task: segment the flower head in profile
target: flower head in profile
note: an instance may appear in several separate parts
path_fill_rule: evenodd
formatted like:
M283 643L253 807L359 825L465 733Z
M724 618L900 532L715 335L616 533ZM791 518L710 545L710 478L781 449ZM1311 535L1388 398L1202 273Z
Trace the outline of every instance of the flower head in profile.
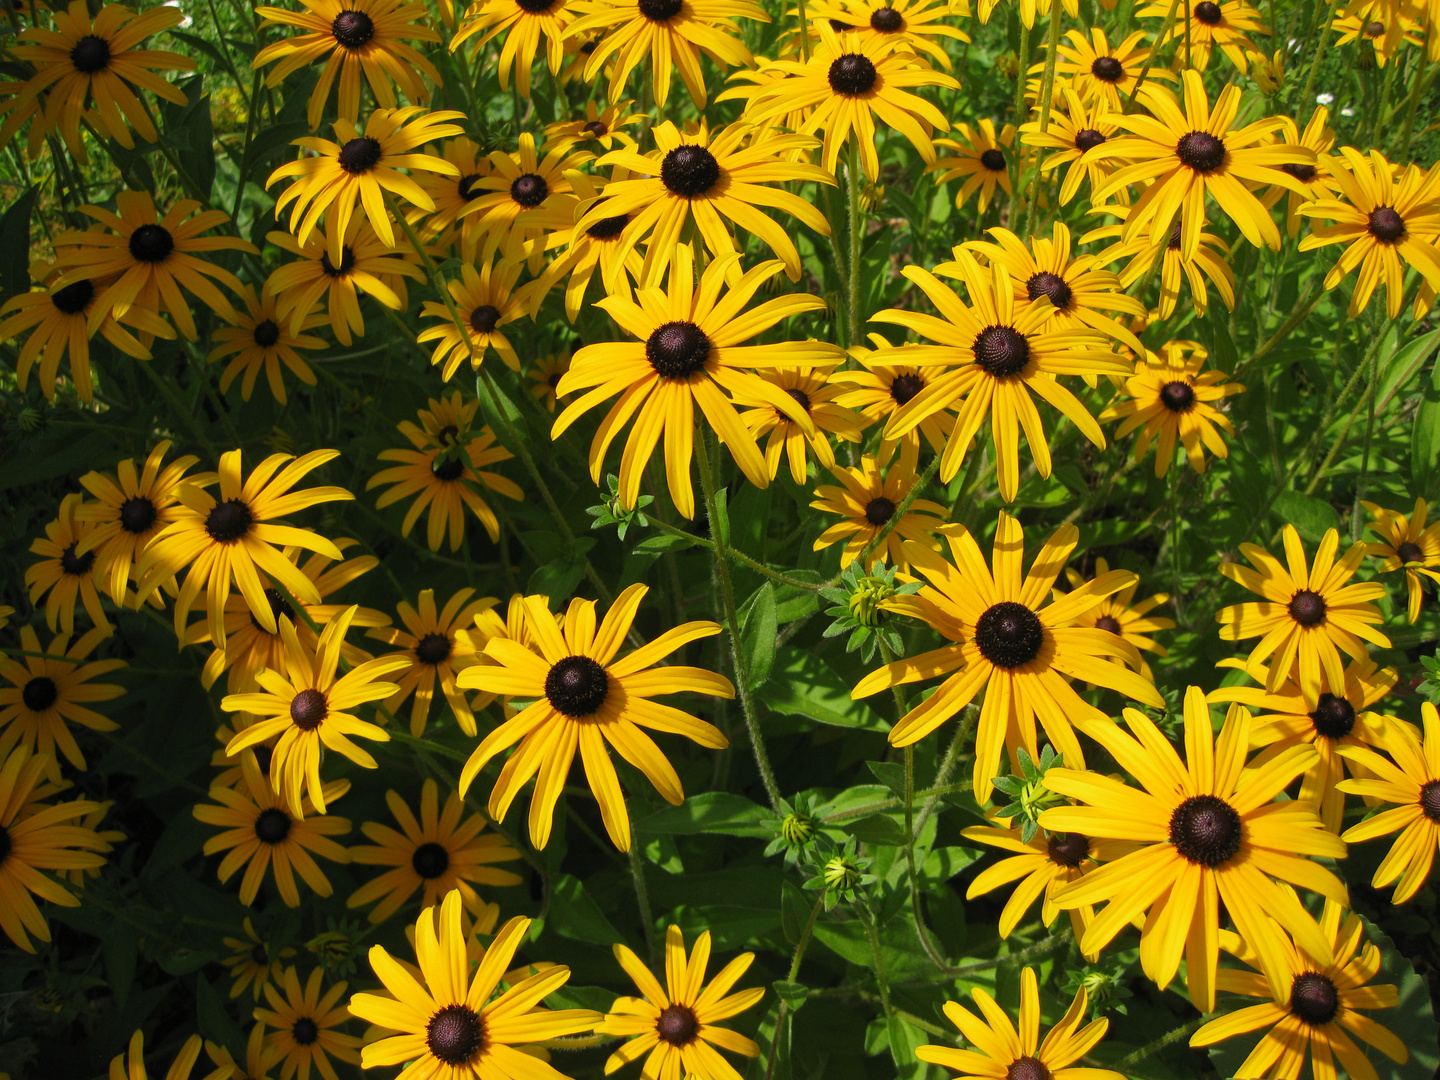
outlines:
M706 986L705 977L711 951L710 931L701 932L687 958L681 927L672 924L667 928L665 946L666 987L662 985L633 951L620 943L612 947L616 959L644 996L618 998L595 1032L628 1039L605 1062L606 1076L643 1057L642 1077L665 1078L684 1075L719 1080L740 1080L740 1073L717 1051L716 1047L750 1058L759 1057L759 1047L752 1039L716 1025L752 1007L765 996L763 986L729 993L753 962L754 953L744 953L728 963Z
M1368 555L1384 560L1378 569L1382 574L1404 569L1407 590L1407 619L1412 625L1418 620L1423 600L1422 575L1434 582L1440 582L1440 520L1427 524L1429 508L1424 497L1417 497L1413 510L1409 515L1387 509L1370 502L1361 502L1373 520L1365 526L1373 534L1382 538L1367 544Z
M1082 985L1061 1020L1041 1040L1039 1032L1041 1015L1038 981L1032 967L1021 970L1018 1027L985 990L976 988L970 993L982 1016L978 1016L956 1003L947 1001L943 1006L945 1014L974 1049L968 1050L935 1045L917 1046L916 1056L923 1061L949 1068L961 1077L993 1080L1121 1080L1123 1074L1103 1069L1071 1066L1086 1055L1106 1034L1110 1020L1102 1018L1083 1024L1088 1012L1088 992Z
M1023 533L1018 520L1000 511L990 568L971 533L961 526L941 526L950 560L921 543L906 541L903 551L914 573L928 582L916 596L895 596L890 607L925 622L951 642L942 648L888 664L863 678L851 693L856 700L890 687L946 676L934 693L903 716L888 735L892 745L908 746L926 737L985 691L975 744L974 789L982 804L990 795L993 778L1000 773L1002 753L1008 748L1014 765L1019 747L1038 757L1036 721L1067 762L1083 766L1084 756L1073 728L1090 733L1114 725L1105 714L1079 697L1069 679L1105 686L1154 707L1163 701L1151 683L1116 661L1123 658L1140 667L1136 649L1109 631L1075 625L1107 596L1136 581L1133 574L1117 569L1051 601L1053 586L1079 541L1077 527L1066 523L1049 538L1022 580Z
M1172 982L1184 957L1191 1000L1202 1012L1214 1011L1221 905L1241 936L1255 949L1276 994L1285 991L1287 932L1317 961L1333 962L1332 948L1290 884L1343 904L1349 901L1342 881L1306 856L1344 858L1346 844L1324 829L1312 803L1274 799L1315 760L1316 750L1308 744L1294 745L1246 772L1251 723L1248 711L1233 705L1217 737L1202 690L1191 686L1184 697L1184 760L1151 720L1135 709L1124 710L1128 734L1115 724L1095 725L1088 731L1141 786L1133 787L1114 777L1068 768L1050 769L1045 786L1085 805L1050 808L1039 815L1040 828L1136 842L1139 847L1060 890L1053 899L1062 909L1109 901L1090 923L1079 945L1090 960L1134 921L1143 919L1139 956L1146 975L1162 989Z
M1243 543L1239 551L1255 569L1232 562L1221 563L1221 573L1264 598L1260 601L1225 607L1217 613L1221 639L1235 641L1261 637L1247 659L1252 665L1269 661L1267 689L1274 692L1287 677L1295 676L1307 704L1314 708L1323 689L1335 693L1345 686L1340 650L1357 660L1368 659L1367 642L1388 649L1391 640L1373 627L1383 622L1382 611L1371 602L1384 594L1384 586L1374 582L1346 584L1354 575L1366 553L1365 543L1355 543L1338 563L1335 559L1339 541L1338 529L1327 530L1309 567L1301 540L1294 526L1286 524L1282 533L1287 566L1255 544Z
M540 596L525 597L525 622L533 641L530 648L513 639L492 637L483 648L492 663L468 668L456 679L459 686L532 699L533 703L488 734L471 755L459 777L462 797L492 757L516 747L489 796L488 811L499 822L531 779L537 778L529 813L529 833L535 848L544 848L549 838L554 810L577 751L609 837L620 850L630 849L631 825L610 748L642 772L669 804L680 805L685 795L674 766L642 728L680 734L709 749L723 749L729 742L714 726L673 707L652 701L652 696L688 692L731 699L735 689L727 678L697 667L655 664L685 643L721 632L718 623L699 621L685 623L616 659L648 587L635 583L618 596L597 628L595 601L573 599L559 625Z
M124 659L86 660L98 645L110 635L107 629L96 627L72 643L68 634L57 635L44 650L33 627L20 627L21 649L29 655L0 655L0 678L10 685L0 686L0 760L17 745L40 752L55 768L54 754L57 749L73 767L83 771L88 766L67 723L73 723L97 731L115 731L119 725L88 706L122 697L125 691L122 686L90 681L127 667ZM60 773L56 767L50 778L57 779Z
M563 1080L562 1075L545 1061L516 1048L590 1030L601 1014L585 1009L548 1010L539 1003L570 980L569 968L552 964L496 993L526 935L531 920L519 917L507 921L472 972L462 922L461 895L451 891L440 906L437 921L435 908L426 908L415 925L415 951L420 979L377 944L369 950L370 963L387 993L360 993L350 998L349 1013L397 1034L364 1045L361 1064L368 1069L409 1063L412 1075L464 1080L485 1080L500 1076L523 1080Z

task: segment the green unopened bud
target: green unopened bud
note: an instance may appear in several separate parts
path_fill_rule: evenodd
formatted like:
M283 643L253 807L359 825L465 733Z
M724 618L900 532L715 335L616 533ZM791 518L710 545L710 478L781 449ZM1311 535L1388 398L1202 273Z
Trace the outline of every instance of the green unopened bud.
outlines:
M828 860L823 871L824 881L829 888L842 892L853 889L860 880L860 870L852 860L845 856L837 855Z
M44 987L35 991L32 996L32 1003L37 1010L60 1014L64 1007L64 999L55 989Z
M316 955L323 967L333 967L344 963L350 956L352 945L349 935L340 931L323 932L306 943L306 948Z
M792 813L785 816L781 824L781 835L788 846L799 847L808 843L814 835L815 829L815 820L806 814Z
M894 596L895 592L893 585L881 578L866 576L859 579L856 587L849 598L848 606L851 616L861 625L874 628L887 619L887 614L881 606L883 602Z

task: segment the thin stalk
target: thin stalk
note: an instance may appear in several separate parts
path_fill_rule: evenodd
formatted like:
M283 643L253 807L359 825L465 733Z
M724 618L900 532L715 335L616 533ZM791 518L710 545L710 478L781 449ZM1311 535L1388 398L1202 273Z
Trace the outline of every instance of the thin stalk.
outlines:
M1302 105L1308 102L1313 102L1313 92L1322 58L1328 45L1333 26L1333 21L1330 15L1328 4L1322 4L1321 8L1325 11L1321 33L1300 99Z
M1040 109L1040 131L1043 135L1047 131L1050 117L1059 40L1062 4L1061 0L1052 0L1049 19L1046 60L1042 81ZM1036 154L1034 175L1024 229L1024 237L1028 238L1032 234L1036 219L1042 175L1040 156Z
M1370 462L1371 447L1377 409L1371 408L1366 409L1366 421L1360 471L1357 479L1352 509L1352 519L1351 523L1352 543L1359 541L1364 516L1362 512L1362 501L1364 497ZM1371 367L1370 385L1366 394L1366 400L1372 400L1377 390L1379 375L1379 358L1377 352L1372 360Z
M628 853L631 872L634 885L650 962L654 966L658 961L653 912L648 894L643 865L633 839Z
M1136 1065L1194 1032L1204 1023L1206 1018L1202 1016L1196 1018L1143 1046L1115 1063L1115 1069L1124 1069Z
M886 976L877 928L875 927L874 920L862 904L856 904L855 909L866 931L871 947L874 970L880 995L880 1001L884 1015L888 1018L893 1012L890 1000L890 992Z
M789 587L810 591L816 591L823 587L821 583L809 582L793 578L773 570L735 548L727 546L726 551L731 558L773 580ZM695 535L647 514L642 511L640 515L646 524L655 527L668 534L683 538L697 546L713 551L715 545L712 540Z
M1408 156L1419 103L1425 89L1434 78L1430 68L1428 48L1423 55L1409 99L1406 114L1399 141L1398 157L1402 159Z
M1145 63L1135 85L1123 104L1123 112L1130 113L1134 111L1138 92L1143 85L1153 64L1154 59L1159 50L1159 42L1165 39L1172 27L1180 0L1172 0L1165 22L1165 29L1156 40L1156 44L1150 49Z
M794 983L797 979L802 959L811 939L813 928L823 907L825 895L823 889L812 908L799 940L795 948L787 977L787 982ZM782 1000L777 1010L775 1027L767 1060L764 1080L772 1080L781 1033L789 1011L788 1003Z
M861 334L860 301L861 222L859 170L860 172L860 152L858 137L851 141L846 166L847 194L847 212L849 251L847 286L847 310L849 343L852 347L859 342Z

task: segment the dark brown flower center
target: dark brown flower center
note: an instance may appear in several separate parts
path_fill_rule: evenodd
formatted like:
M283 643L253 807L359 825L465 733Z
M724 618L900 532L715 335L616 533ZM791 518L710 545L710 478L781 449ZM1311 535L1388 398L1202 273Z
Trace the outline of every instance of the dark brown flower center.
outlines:
M290 816L280 809L272 807L261 812L254 823L254 832L261 842L270 845L280 844L288 836L292 822Z
M695 1040L699 1029L699 1021L692 1009L684 1004L671 1004L662 1011L656 1023L656 1029L660 1039L679 1048L688 1045Z
M1096 618L1095 627L1115 634L1120 634L1122 630L1121 624L1113 616L1107 615L1103 615Z
M662 163L660 176L667 190L684 198L692 199L706 194L720 182L722 173L718 162L710 150L700 145L686 144L675 148L667 153Z
M1314 626L1324 622L1327 612L1327 604L1320 594L1307 588L1296 591L1288 605L1289 614L1295 622L1304 627Z
M446 1065L458 1068L473 1060L486 1047L486 1030L483 1018L466 1005L454 1004L440 1009L429 1021L426 1031L426 1042L431 1054Z
M54 307L64 315L75 315L84 311L95 295L95 289L90 279L82 279L51 293L50 299Z
M828 81L833 91L841 96L856 97L861 96L871 91L877 81L878 73L872 61L864 55L855 53L846 53L832 61L828 70Z
M1114 83L1124 77L1124 67L1118 59L1110 56L1100 56L1093 61L1091 67L1091 74L1096 78L1108 83Z
M1194 15L1198 21L1208 26L1218 25L1223 20L1223 13L1219 5L1209 0L1204 0L1195 6Z
M482 195L482 190L478 190L475 185L483 178L477 173L471 173L463 176L457 181L457 194L463 200L468 202Z
M457 426L453 424L448 424L443 427L436 433L435 440L440 447L450 447L456 445L459 435L459 430Z
M152 500L144 496L135 496L124 501L119 508L119 522L123 530L132 534L142 534L154 524L157 516L157 510Z
M808 413L811 407L811 403L808 394L803 390L796 388L790 388L785 391L787 395L803 409Z
M462 459L457 455L438 455L432 460L431 467L432 475L437 479L444 482L451 482L461 477L465 469L465 465Z
M4 863L13 848L13 844L8 829L4 826L0 824L0 866Z
M583 126L582 130L594 138L599 138L608 134L609 130L606 124L598 120L588 122Z
M1090 839L1084 835L1077 833L1053 833L1048 838L1047 849L1050 860L1055 863L1070 868L1077 868L1089 856Z
M62 551L60 558L61 569L64 574L79 577L89 573L95 563L95 552L91 550L81 555L76 554L77 543L72 543Z
M352 10L344 10L334 18L332 25L332 33L338 43L348 49L356 50L361 48L373 39L375 30L371 17L363 12Z
M30 679L22 688L22 701L26 709L32 712L42 712L52 706L58 699L58 688L53 680L45 676L39 676Z
M446 872L450 864L450 855L445 847L436 842L427 842L417 847L412 855L412 868L422 879L431 880L438 878Z
M903 406L915 397L925 386L925 380L918 374L901 374L892 380L889 391L893 401L899 406Z
M1095 129L1086 128L1076 132L1074 143L1077 149L1083 153L1088 151L1106 142L1106 136Z
M703 369L710 355L711 344L705 333L696 324L686 321L664 323L652 332L646 342L646 356L652 367L662 378L679 381L686 380L693 374Z
M1193 131L1181 137L1176 147L1176 154L1182 164L1196 172L1207 175L1217 170L1224 164L1226 157L1226 148L1223 140L1210 133L1201 131Z
M899 32L904 29L905 23L903 16L895 9L889 6L874 10L870 18L870 24L873 29L881 33L891 34Z
M1000 149L992 147L979 154L979 160L982 166L991 172L1002 172L1006 170L1007 166L1005 155Z
M1308 183L1312 181L1318 172L1315 166L1307 163L1287 162L1280 166L1281 170L1303 183Z
M630 216L622 214L598 220L586 228L586 236L598 240L610 240L620 235L630 220Z
M1044 631L1038 616L1028 607L1015 601L1003 601L988 608L975 623L974 642L984 658L995 666L1006 669L1015 669L1033 661L1039 653L1044 643Z
M520 8L530 14L542 14L548 11L553 7L555 0L515 0Z
M352 272L356 265L356 256L352 248L348 245L343 245L341 262L338 268L332 263L327 252L323 253L320 260L322 269L325 274L333 278L341 278Z
M1386 26L1381 22L1373 21L1368 23L1364 26L1363 31L1367 37L1374 39L1379 37L1385 33Z
M451 639L446 634L432 633L423 637L415 647L415 655L420 662L432 666L438 665L448 659L451 654L453 646Z
M1196 399L1193 387L1188 381L1178 380L1165 383L1161 388L1158 395L1161 403L1168 410L1175 413L1186 413L1194 406Z
M1355 709L1346 698L1336 696L1327 691L1321 693L1317 701L1317 706L1310 714L1316 733L1332 739L1342 739L1352 731L1356 716Z
M256 324L252 332L252 337L255 344L262 348L268 348L274 346L280 338L280 329L275 321L268 318Z
M512 183L510 189L511 198L522 207L532 208L541 204L549 194L548 182L539 174L527 173L516 178Z
M109 64L112 55L109 41L96 35L86 35L79 40L71 50L70 54L71 62L76 70L87 75L96 73L105 69Z
M266 587L263 591L278 629L279 620L282 616L294 622L295 616L294 608L279 590L272 586ZM256 618L253 611L250 615L251 624L262 633L268 633ZM257 752L266 748L257 748Z
M501 313L498 308L490 304L484 304L476 307L472 312L469 320L472 328L476 333L484 335L490 333L496 329Z
M1401 543L1396 550L1398 556L1403 564L1422 563L1426 560L1423 550L1413 542L1406 541Z
M590 717L600 709L609 694L610 680L606 669L589 657L574 655L555 663L547 674L544 684L545 695L554 709L570 718Z
M1005 1076L1005 1080L1051 1080L1052 1074L1046 1065L1036 1057L1026 1056L1018 1059L1008 1066Z
M1393 207L1383 206L1370 211L1368 215L1368 231L1377 240L1383 243L1394 244L1405 238L1407 231L1403 220Z
M1169 238L1167 241L1167 248L1172 251L1179 251L1181 247L1182 236L1181 223L1178 219L1172 228Z
M1424 815L1433 822L1440 823L1440 780L1432 780L1422 785L1419 800L1419 805Z
M886 524L893 516L897 505L889 498L882 496L877 496L868 502L864 512L866 520L873 526L880 527Z
M1294 977L1291 990L1290 1005L1292 1013L1308 1024L1316 1027L1330 1023L1337 1013L1340 1004L1337 989L1333 981L1325 975L1317 972L1304 972Z
M328 704L324 693L316 689L308 688L298 692L291 702L289 711L294 725L303 731L309 732L319 727L328 714Z
M133 231L128 242L128 248L133 258L140 262L152 264L164 262L174 250L174 241L170 231L157 224L143 224Z
M269 961L267 950L263 944L256 944L250 951L249 956L252 962L257 966L264 967L268 965Z
M997 379L1016 375L1026 367L1030 356L1029 342L1025 336L1010 326L990 326L981 331L974 340L973 349L977 364L989 375Z
M382 148L379 141L366 135L348 141L341 149L338 156L338 162L342 169L353 175L360 175L368 172L377 166L382 156Z
M254 520L249 505L239 499L231 499L216 505L208 514L205 525L206 532L215 542L225 544L233 543L241 539L249 532Z
M1073 295L1071 287L1059 276L1046 270L1029 277L1026 285L1028 298L1033 301L1044 294L1056 308L1064 309L1070 304Z
M638 6L641 14L651 22L663 23L668 21L681 13L683 5L681 0L639 0Z
M1240 816L1226 801L1213 795L1198 795L1186 799L1173 811L1169 826L1170 840L1181 856L1192 862L1211 868L1217 867L1231 858L1239 851L1243 834Z
M302 1016L297 1018L292 1025L292 1037L299 1046L307 1046L315 1043L319 1036L319 1028L314 1019Z

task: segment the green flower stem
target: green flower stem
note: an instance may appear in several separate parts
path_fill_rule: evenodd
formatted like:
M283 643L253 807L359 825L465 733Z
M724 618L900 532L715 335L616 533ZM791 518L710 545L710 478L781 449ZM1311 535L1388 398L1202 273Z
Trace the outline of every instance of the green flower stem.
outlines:
M971 737L980 713L980 707L973 703L964 708L961 720L940 764L934 784L927 793L927 798L917 819L915 829L917 833L923 830L942 796L947 793L969 790L972 785L971 781L963 781L958 784L952 784L951 779L960 759L960 752Z
M768 567L733 547L726 547L726 552L730 558L783 585L808 591L817 591L825 586L819 583L804 581L789 577ZM715 545L713 541L688 532L641 511L640 515L646 524L654 527L665 533L685 539L693 544L714 551Z
M849 345L853 347L861 340L860 290L861 235L862 217L860 202L860 152L858 134L849 143L846 167L848 244L847 310Z
M806 0L798 0L798 13L800 25L800 50L803 61L807 62L810 58L810 48L808 26L808 17ZM770 1072L767 1068L767 1080Z
M1323 2L1318 5L1323 12L1321 32L1300 99L1300 105L1314 101L1313 93L1320 65L1328 45L1333 28L1333 22L1329 4Z
M823 908L826 893L822 890L811 910L799 940L796 945L787 977L788 982L793 983L797 980L802 960L812 936L814 926ZM771 1080L777 1057L777 1048L780 1042L781 1032L790 1010L786 1001L782 1000L777 1009L775 1026L765 1072L765 1080Z
M1318 277L1312 284L1306 295L1298 304L1286 321L1229 377L1237 382L1254 364L1281 343L1314 309L1325 294Z
M1432 82L1436 73L1430 68L1428 49L1422 53L1419 69L1416 73L1415 82L1409 97L1405 119L1399 141L1398 157L1402 159L1409 155L1412 136L1420 100L1426 90Z
M177 395L173 387L154 370L153 361L141 361L131 366L142 370L170 406L177 420L181 422L198 445L204 448L209 456L218 460L218 451L201 426Z
M707 445L707 432L703 426L697 426L694 439L698 469L701 475L703 493L712 532L715 573L722 601L722 614L730 638L732 663L736 677L735 682L756 763L772 809L779 813L781 795L760 729L756 707L749 684L746 664L742 654L739 624L728 558L729 546L721 539L719 526L720 516L713 473Z
M1051 0L1046 56L1042 84L1040 107L1040 131L1043 135L1047 130L1050 118L1059 40L1062 9L1062 0ZM1034 172L1024 230L1024 238L1029 238L1033 232L1037 213L1042 176L1040 157L1036 154Z
M1122 1070L1134 1066L1195 1032L1207 1019L1202 1016L1194 1019L1138 1049L1115 1063L1114 1068Z
M890 999L890 991L885 970L878 932L873 918L863 903L857 903L853 906L865 929L870 943L875 975L879 991L882 1010L886 1018L894 1014Z
M983 970L992 969L997 963L1022 964L1046 955L1070 940L1072 936L1067 919L1062 929L1019 951L1000 958L983 960L964 965L955 970L956 977L963 977Z
M1172 0L1170 7L1165 20L1165 30L1155 39L1157 43L1149 51L1146 62L1142 69L1134 87L1123 103L1123 112L1132 113L1135 109L1138 92L1143 85L1153 64L1154 59L1160 50L1158 42L1162 40L1172 28L1180 0Z
M628 853L628 860L636 892L637 903L641 919L650 963L654 966L658 961L658 956L653 913L645 878L643 865L633 837Z
M1365 519L1362 507L1370 465L1372 441L1376 414L1379 410L1375 408L1364 409L1366 419L1360 471L1357 477L1353 502L1351 523L1352 543L1359 541L1362 527ZM1377 391L1379 376L1379 357L1377 351L1371 362L1370 384L1365 396L1365 401L1372 401Z
M821 822L828 824L897 808L903 805L903 798L893 797L843 811L820 818ZM916 798L937 799L947 794L959 793L970 790L971 784L967 781L942 784L916 792Z

